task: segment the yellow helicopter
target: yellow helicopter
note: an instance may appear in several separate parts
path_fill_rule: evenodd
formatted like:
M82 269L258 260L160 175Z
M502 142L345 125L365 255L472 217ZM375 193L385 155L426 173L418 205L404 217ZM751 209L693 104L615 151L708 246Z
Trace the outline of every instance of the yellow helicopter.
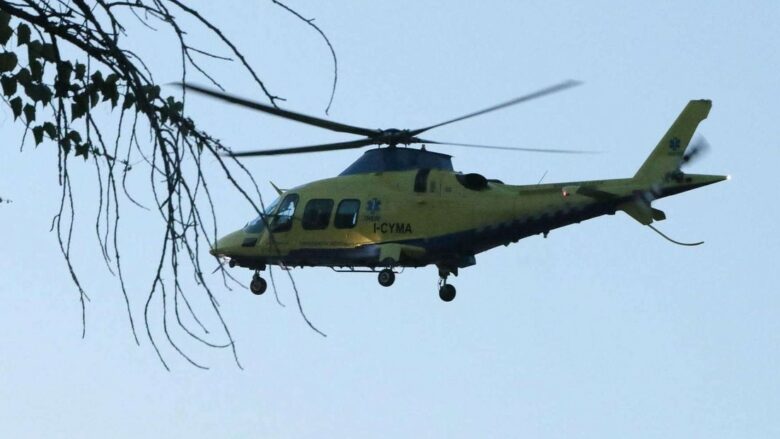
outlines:
M378 284L387 287L393 285L398 268L436 265L439 273L439 297L446 302L454 300L456 288L446 281L450 274L457 276L458 270L476 264L475 255L501 245L506 245L536 234L547 235L551 230L621 210L676 244L695 245L673 241L650 224L665 219L665 213L651 206L654 200L725 180L727 176L687 174L680 169L705 147L705 142L688 146L698 124L707 117L711 107L710 100L691 100L632 178L526 185L511 185L473 173L454 172L450 156L424 149L403 148L398 145L425 144L448 145L554 153L580 153L584 151L519 148L431 141L417 137L425 131L564 90L579 84L575 81L566 81L504 103L440 123L417 129L369 129L339 123L270 106L194 85L182 84L186 89L224 101L321 128L363 136L353 141L289 148L231 153L236 157L318 152L386 145L365 151L362 156L336 177L312 182L284 191L276 189L280 197L266 208L265 212L242 228L219 239L210 251L213 256L229 258L229 265L249 268L255 272L249 288L255 294L264 294L268 283L259 275L270 264L284 267L330 267L337 271L378 273Z

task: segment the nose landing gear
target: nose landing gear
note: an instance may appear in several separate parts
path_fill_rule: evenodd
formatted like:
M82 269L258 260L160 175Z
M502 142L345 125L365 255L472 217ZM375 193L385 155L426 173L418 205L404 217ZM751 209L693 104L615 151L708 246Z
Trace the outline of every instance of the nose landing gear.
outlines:
M250 283L250 290L253 294L257 295L261 295L265 292L267 288L267 284L266 280L262 278L259 274L259 272L255 272L252 279Z

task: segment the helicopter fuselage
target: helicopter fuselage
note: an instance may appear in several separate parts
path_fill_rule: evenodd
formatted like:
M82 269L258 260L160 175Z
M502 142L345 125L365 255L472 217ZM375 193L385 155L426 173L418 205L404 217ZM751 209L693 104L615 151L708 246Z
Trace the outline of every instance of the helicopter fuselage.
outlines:
M249 226L234 232L221 239L216 246L216 253L230 257L240 266L259 269L268 264L291 266L365 267L417 267L433 264L452 270L472 265L476 254L501 245L506 245L536 234L546 234L551 230L621 210L640 209L647 204L642 195L652 191L654 199L689 190L724 179L720 176L692 175L686 174L662 183L646 183L633 178L517 186L486 179L478 174L462 174L447 170L423 169L343 176L309 183L282 193L280 201L296 199L289 215L282 223L278 212L272 212L259 218L263 226L254 230Z

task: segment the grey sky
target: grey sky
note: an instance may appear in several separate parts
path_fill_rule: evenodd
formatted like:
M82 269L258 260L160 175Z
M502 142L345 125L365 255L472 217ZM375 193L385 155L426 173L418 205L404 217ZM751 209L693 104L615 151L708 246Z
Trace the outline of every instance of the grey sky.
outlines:
M14 202L0 205L0 225L5 232L0 259L0 436L7 437L405 437L666 438L670 437L761 438L780 436L780 338L776 219L780 213L774 192L780 159L779 3L771 1L548 2L290 2L326 30L339 56L339 87L329 116L334 120L366 127L416 128L470 112L569 78L585 81L585 85L541 100L432 131L429 138L473 143L606 151L598 156L562 156L432 148L454 154L455 168L519 184L551 181L626 177L632 175L689 99L713 99L711 115L699 128L712 147L691 171L733 175L733 180L658 202L669 218L658 226L676 239L707 241L702 247L674 247L623 214L601 218L476 256L478 263L453 280L459 297L447 305L437 298L435 268L406 270L388 290L379 286L374 276L340 275L323 268L294 271L308 316L329 336L323 339L308 328L295 310L291 287L280 281L281 309L269 294L256 298L247 291L225 291L216 275L212 279L246 370L238 371L227 351L193 351L212 371L195 370L166 349L173 371L165 373L146 338L138 348L132 341L118 286L106 272L94 238L92 166L74 167L82 226L76 230L75 259L90 295L86 340L81 341L78 297L48 226L59 201L53 145L17 150L20 131L7 108L0 109L4 149L0 163L0 194ZM284 107L323 117L330 90L331 56L317 34L272 4L193 2L226 30L274 92L288 99ZM351 138L189 96L188 110L208 130L236 149L293 146ZM124 204L122 243L134 310L141 313L162 233L158 219ZM268 202L274 193L269 180L284 188L337 174L359 155L355 151L246 160ZM148 57L160 83L177 81L177 54L165 48L176 42L138 33L138 49ZM237 194L217 184L220 227L224 232L242 226L254 212ZM231 92L261 98L256 86L230 66L214 64L213 70ZM146 202L146 170L130 182ZM234 269L234 274L248 280L251 272Z

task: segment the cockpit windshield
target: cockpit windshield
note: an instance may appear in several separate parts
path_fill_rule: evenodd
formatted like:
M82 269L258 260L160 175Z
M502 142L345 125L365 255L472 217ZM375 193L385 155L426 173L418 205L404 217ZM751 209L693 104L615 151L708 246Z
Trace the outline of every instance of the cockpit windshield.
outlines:
M263 215L259 216L247 223L243 230L244 232L254 234L259 234L265 229L266 223L271 221L271 216L277 208L281 198L277 198L274 202L267 206L265 210Z

